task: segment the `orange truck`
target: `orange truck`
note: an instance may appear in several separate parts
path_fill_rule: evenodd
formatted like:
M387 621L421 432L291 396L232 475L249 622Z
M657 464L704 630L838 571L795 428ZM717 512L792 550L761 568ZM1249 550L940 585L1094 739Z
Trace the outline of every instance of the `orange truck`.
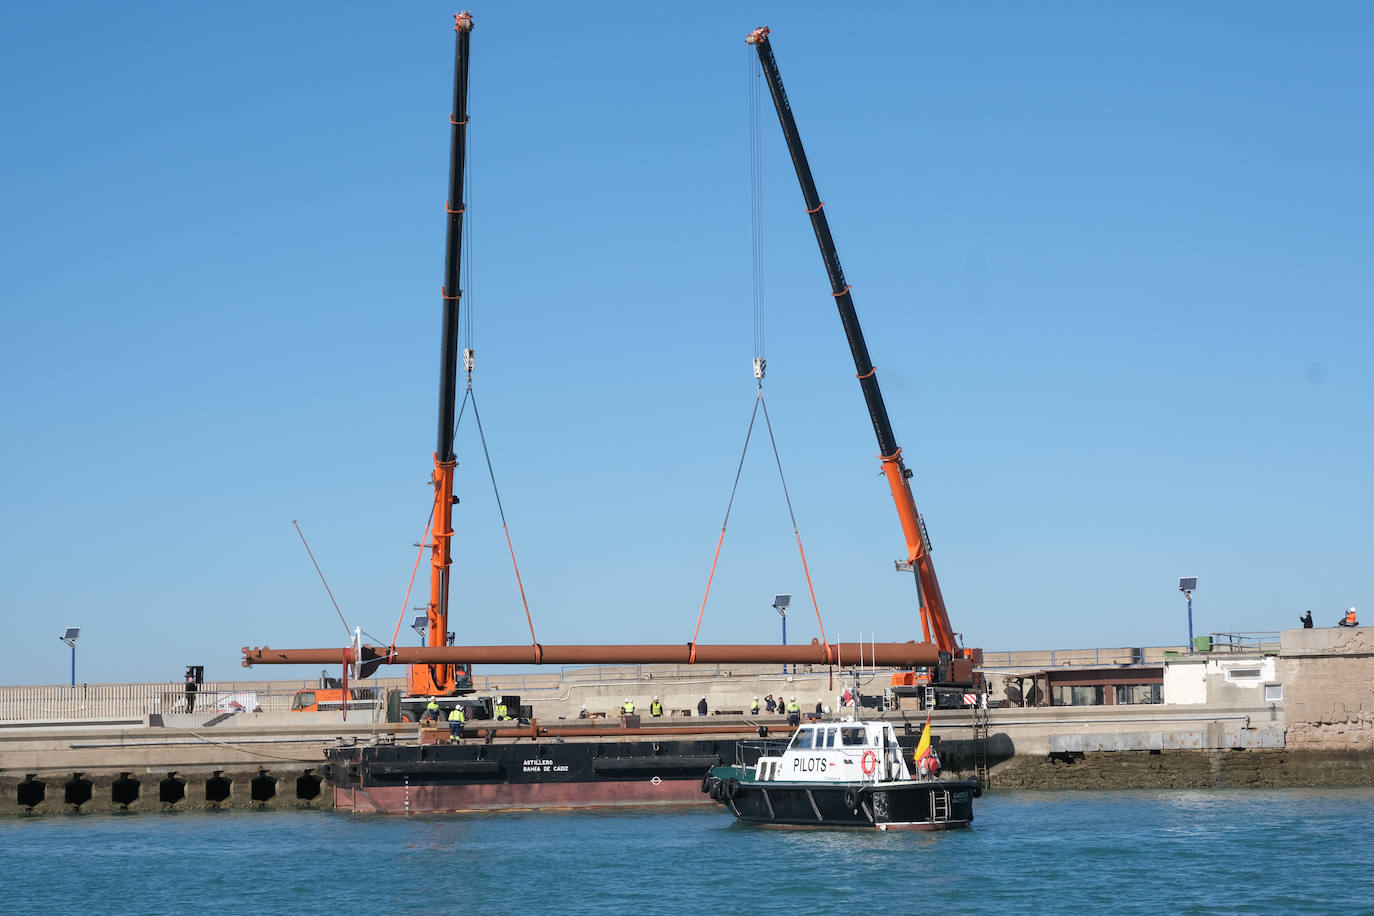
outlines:
M307 711L312 712L338 710L343 709L346 694L349 709L373 708L380 702L379 691L375 688L350 688L346 691L341 688L309 688L298 690L294 695L291 707L292 711Z

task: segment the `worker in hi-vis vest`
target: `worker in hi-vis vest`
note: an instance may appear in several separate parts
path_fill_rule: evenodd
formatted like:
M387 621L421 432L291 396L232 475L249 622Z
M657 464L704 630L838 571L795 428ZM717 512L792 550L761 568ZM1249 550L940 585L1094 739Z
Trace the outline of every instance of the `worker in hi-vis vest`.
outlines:
M448 743L455 744L461 743L461 730L466 719L465 714L461 706L455 706L449 714L448 718L450 734Z
M788 725L799 725L800 721L800 707L795 697L791 697L787 705Z
M658 696L655 696L652 701L650 707L650 713L651 717L661 717L663 714L663 705Z
M634 713L635 709L635 705L631 699L627 697L621 708L622 713L626 715L630 715Z
M751 714L757 715L760 710L760 701L758 697L754 697L751 703L751 707L750 708Z
M494 706L494 718L499 721L507 720L510 718L508 714L508 708L504 702L500 702Z

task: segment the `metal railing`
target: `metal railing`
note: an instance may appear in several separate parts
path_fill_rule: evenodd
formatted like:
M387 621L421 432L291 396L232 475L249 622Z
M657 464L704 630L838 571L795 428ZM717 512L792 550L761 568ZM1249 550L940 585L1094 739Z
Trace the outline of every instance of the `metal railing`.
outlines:
M984 650L982 669L1031 669L1040 670L1077 667L1107 667L1131 665L1161 664L1167 652L1184 652L1187 648L1180 646L1164 646L1160 647L1135 647L1017 651L996 651Z
M296 690L318 686L318 680L304 681L238 682L204 682L189 694L181 683L94 684L0 687L0 723L42 722L46 721L141 718L150 714L205 713L215 710L224 712L289 710Z
M1245 652L1249 653L1266 652L1278 653L1281 643L1281 633L1277 631L1259 631L1255 632L1211 632L1211 652Z

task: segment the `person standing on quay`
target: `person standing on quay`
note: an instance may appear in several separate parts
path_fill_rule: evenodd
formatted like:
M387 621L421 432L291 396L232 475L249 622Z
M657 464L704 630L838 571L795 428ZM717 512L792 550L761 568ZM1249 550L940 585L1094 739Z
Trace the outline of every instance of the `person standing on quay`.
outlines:
M1356 608L1353 606L1347 609L1343 618L1337 625L1344 627L1358 627Z
M461 734L462 727L465 722L465 714L460 704L455 706L448 715L450 735L448 740L450 744L461 744L462 737Z
M753 697L751 704L750 711L752 715L758 715L760 710L760 701L758 697Z
M655 718L663 716L663 705L658 696L654 696L650 706L650 715Z
M708 707L706 696L702 696L697 705L698 715L703 717L707 715Z
M1305 629L1314 627L1314 623L1311 610L1310 609L1306 611L1305 615L1299 617L1300 622Z
M797 726L800 722L800 707L795 696L790 698L786 708L787 712L787 725Z

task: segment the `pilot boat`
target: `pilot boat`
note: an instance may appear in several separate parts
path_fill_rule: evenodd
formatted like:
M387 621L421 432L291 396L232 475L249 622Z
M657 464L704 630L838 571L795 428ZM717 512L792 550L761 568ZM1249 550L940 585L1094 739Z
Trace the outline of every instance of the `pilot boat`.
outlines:
M701 790L728 807L739 821L753 824L816 827L855 827L883 829L940 830L969 827L973 818L973 799L982 793L977 779L946 779L926 774L931 759L928 721L914 753L902 747L890 722L843 719L802 724L787 744L763 748L753 765L738 764L713 767L703 779Z

